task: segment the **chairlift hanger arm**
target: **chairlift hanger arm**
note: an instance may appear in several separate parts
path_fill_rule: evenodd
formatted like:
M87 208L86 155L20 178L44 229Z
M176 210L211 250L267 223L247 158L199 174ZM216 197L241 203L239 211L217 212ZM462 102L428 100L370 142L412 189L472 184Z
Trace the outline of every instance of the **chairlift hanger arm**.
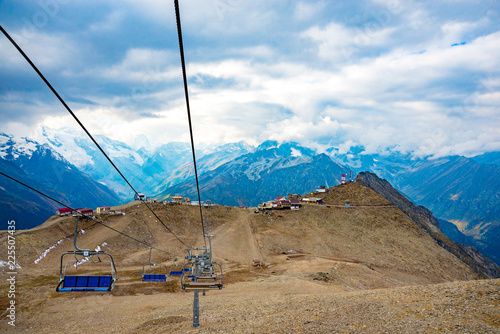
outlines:
M78 226L78 222L80 218L80 216L77 216L76 219L75 223L74 238L74 246L77 251L82 252L85 254L88 254L91 252L90 249L80 249L77 245ZM85 255L87 256L89 255Z

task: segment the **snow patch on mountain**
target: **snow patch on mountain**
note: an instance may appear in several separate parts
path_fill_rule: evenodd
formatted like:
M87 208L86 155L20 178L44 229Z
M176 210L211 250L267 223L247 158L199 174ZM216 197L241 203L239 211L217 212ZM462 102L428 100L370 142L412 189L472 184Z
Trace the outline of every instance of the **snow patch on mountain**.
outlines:
M298 157L302 156L302 153L298 150L297 149L292 147L291 150L291 156L294 157Z
M16 159L20 155L31 156L31 155L37 148L37 144L32 141L25 138L21 138L21 140L16 142L13 146L17 153L13 155Z
M138 153L133 151L129 148L125 147L110 146L106 145L106 150L108 155L112 158L125 158L129 159L134 163L139 165L143 165L144 164L144 160Z
M11 160L15 160L22 156L30 157L38 148L38 144L34 141L24 137L18 138L4 134L0 134L0 157L4 159Z
M262 159L260 160L255 162L248 166L244 172L244 173L248 178L250 180L255 181L261 178L260 174L265 171L269 169L275 161L273 159L272 161L268 159Z
M2 146L6 145L6 144L11 138L11 137L5 134L1 133L0 134L0 145Z
M143 149L147 151L150 151L152 146L149 141L147 137L144 135L143 134L135 136L132 144L131 147L137 151L138 151L141 149Z
M212 145L208 146L200 145L199 150L202 155L209 155L214 153L223 152L229 153L242 152L249 153L255 151L255 147L250 145L244 141L240 141L235 143L228 143L220 145Z
M51 149L59 154L76 167L80 169L86 166L94 165L94 162L91 156L87 154L86 150L78 144L84 137L84 133L70 128L53 129L46 127L42 127L42 134L37 137L37 141L43 144L47 144Z
M11 268L10 267L12 264L12 262L8 261L6 261L0 260L0 267L7 267ZM22 268L17 261L16 259L15 265L14 265L16 269L22 269ZM12 271L11 269L10 271Z

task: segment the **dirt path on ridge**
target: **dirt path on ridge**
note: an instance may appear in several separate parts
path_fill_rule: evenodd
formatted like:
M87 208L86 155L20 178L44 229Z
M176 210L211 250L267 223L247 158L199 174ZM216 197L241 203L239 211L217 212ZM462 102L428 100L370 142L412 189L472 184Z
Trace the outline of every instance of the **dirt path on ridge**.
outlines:
M253 229L248 215L246 211L242 211L234 223L230 224L225 224L217 228L213 233L215 236L212 241L213 248L216 252L213 254L215 259L220 258L232 262L243 263L248 262L248 258L264 260L264 259L260 251L256 235ZM240 250L240 252L235 252L235 250Z

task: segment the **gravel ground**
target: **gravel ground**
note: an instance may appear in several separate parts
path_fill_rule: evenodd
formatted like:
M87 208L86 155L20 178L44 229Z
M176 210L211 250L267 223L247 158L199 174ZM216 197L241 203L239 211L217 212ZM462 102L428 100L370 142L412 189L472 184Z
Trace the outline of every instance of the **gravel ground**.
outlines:
M6 319L2 318L0 332L17 333L93 333L97 332L116 333L344 333L500 333L500 280L461 281L441 284L410 286L387 289L378 289L351 291L326 283L286 276L272 276L228 285L221 291L209 291L205 297L200 292L200 328L192 328L193 293L155 293L151 295L120 296L88 293L67 294L45 299L37 306L36 293L41 294L44 289L30 291L34 304L18 309L16 328L7 326Z

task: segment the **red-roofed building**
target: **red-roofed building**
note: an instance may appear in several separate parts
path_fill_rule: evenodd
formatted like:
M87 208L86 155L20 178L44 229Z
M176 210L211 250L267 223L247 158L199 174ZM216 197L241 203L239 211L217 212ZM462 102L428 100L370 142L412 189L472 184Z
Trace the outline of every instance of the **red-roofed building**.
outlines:
M290 201L286 200L281 200L280 202L282 210L283 209L290 209L291 205Z
M287 200L282 197L281 198L283 199L272 201L273 209L289 209L290 207L290 201Z
M60 209L56 210L56 215L63 216L69 215L72 211L72 209L68 208L58 208Z
M93 213L93 209L89 208L84 208L86 209L77 209L77 211L84 215L92 215Z

